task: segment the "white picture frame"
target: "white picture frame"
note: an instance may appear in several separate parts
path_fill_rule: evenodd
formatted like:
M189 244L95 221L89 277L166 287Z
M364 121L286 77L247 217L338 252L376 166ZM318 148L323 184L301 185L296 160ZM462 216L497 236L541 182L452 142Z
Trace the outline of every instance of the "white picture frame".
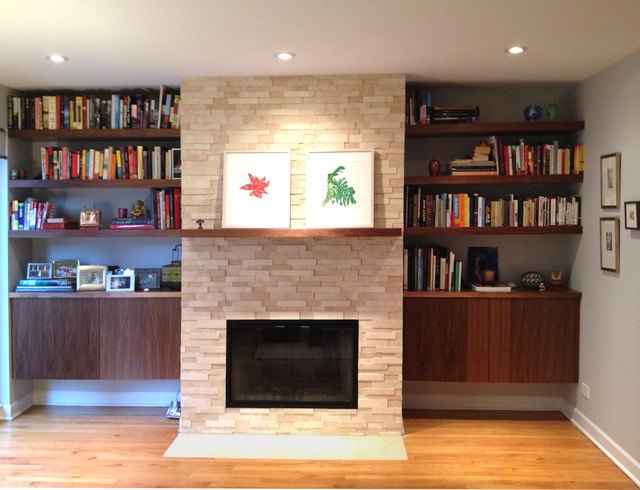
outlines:
M621 154L618 152L600 156L601 157L601 208L619 208L620 204Z
M307 155L306 190L306 228L365 228L374 226L374 150L354 150L320 151L311 150Z
M222 228L290 228L291 160L290 151L224 151L223 183Z
M111 292L129 292L134 291L135 287L135 274L116 274L108 273L106 283L106 291Z

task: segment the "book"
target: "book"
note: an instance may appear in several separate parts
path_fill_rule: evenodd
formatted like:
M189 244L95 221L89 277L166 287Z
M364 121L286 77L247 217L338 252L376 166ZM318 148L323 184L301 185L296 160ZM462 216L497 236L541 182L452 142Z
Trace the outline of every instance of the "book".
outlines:
M23 279L19 280L19 286L68 286L70 285L75 286L76 282L75 278L71 279Z
M75 285L63 285L55 286L57 285L47 286L32 286L24 285L26 286L17 285L16 288L16 292L72 292L76 290Z
M504 283L497 283L493 286L487 285L483 285L479 283L472 283L470 288L474 291L481 292L511 292L511 286Z
M114 223L110 224L110 229L116 230L121 229L126 229L130 230L139 229L150 230L155 228L152 224L112 224Z
M74 229L78 229L78 222L73 222L69 221L65 222L51 222L47 221L42 225L42 229L47 230L53 230Z

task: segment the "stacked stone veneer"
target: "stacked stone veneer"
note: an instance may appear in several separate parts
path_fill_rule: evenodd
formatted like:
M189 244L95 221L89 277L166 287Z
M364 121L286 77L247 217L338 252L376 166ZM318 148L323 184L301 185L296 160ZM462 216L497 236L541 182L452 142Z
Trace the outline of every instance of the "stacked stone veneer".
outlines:
M402 431L401 405L402 359L402 238L208 239L183 239L182 316L182 431L192 433L217 432L234 433L397 434ZM308 150L375 149L374 205L376 227L402 227L404 144L404 75L373 76L271 77L257 78L189 78L181 84L183 227L196 228L195 218L205 219L205 228L221 227L223 155L225 150L291 150L292 163L291 196L291 228L303 228L306 154ZM359 319L358 409L225 409L225 377L226 319Z

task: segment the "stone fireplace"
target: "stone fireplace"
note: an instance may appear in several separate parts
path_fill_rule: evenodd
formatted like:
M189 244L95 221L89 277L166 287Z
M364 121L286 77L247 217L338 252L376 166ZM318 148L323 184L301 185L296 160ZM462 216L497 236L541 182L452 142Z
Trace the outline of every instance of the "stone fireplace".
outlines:
M243 434L394 435L402 433L402 239L398 237L354 238L255 238L183 238L182 375L182 408L181 431L188 434L207 433ZM374 205L376 227L402 227L404 139L404 75L262 78L205 78L183 79L182 88L183 228L196 228L195 219L205 219L205 228L221 226L222 159L224 150L291 150L292 163L291 196L291 228L304 228L305 155L308 150L375 149ZM231 320L358 320L357 408L227 407L227 322Z

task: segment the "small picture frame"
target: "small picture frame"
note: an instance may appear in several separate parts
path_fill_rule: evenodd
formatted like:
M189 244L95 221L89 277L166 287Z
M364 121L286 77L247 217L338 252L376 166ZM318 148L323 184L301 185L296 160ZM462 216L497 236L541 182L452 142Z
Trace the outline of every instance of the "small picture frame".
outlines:
M629 202L625 202L625 229L640 229L640 221L638 218L638 213L640 209L640 201L631 201Z
M181 148L170 148L171 163L171 178L176 179L181 179Z
M107 292L121 292L134 291L135 281L135 276L131 274L113 274L109 273L107 276L106 287Z
M621 158L621 154L618 152L601 156L601 208L619 208L620 204L620 180Z
M140 268L135 270L135 286L136 290L143 291L158 290L161 286L161 268Z
M26 279L52 279L52 263L28 263L27 268L27 272Z
M61 279L76 278L79 264L79 260L74 259L72 260L57 260L53 261L53 279Z
M609 218L600 218L600 266L602 270L619 272L620 266L620 253L619 230L619 218L615 217Z
M83 209L80 213L80 218L79 220L80 228L98 228L100 223L101 215L101 211L95 207L90 209Z
M98 265L78 265L77 284L77 291L93 291L100 290L104 291L106 288L107 267Z

